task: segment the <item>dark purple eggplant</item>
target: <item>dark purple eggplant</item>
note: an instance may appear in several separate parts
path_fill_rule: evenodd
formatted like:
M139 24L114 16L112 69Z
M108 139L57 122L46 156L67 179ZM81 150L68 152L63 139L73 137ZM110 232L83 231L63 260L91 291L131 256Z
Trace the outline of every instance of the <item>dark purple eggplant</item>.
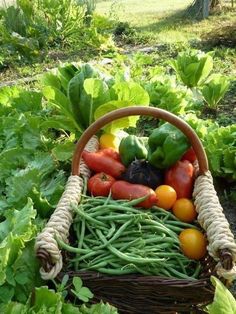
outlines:
M164 172L161 170L156 168L151 165L145 160L134 160L128 167L125 172L121 175L121 179L131 183L145 185L155 190L158 186L163 184L164 180Z

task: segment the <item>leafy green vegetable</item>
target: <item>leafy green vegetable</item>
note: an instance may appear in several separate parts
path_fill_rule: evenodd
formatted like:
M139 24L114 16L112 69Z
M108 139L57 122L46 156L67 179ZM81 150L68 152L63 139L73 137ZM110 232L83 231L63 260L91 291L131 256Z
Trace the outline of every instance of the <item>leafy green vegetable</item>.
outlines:
M171 65L176 72L177 76L186 86L190 87L195 87L202 84L206 79L209 75L213 68L213 64L212 53L206 53L195 50L191 50L187 52L183 52L178 55L177 59L172 61Z
M203 144L206 151L209 163L210 169L214 177L221 177L225 178L230 181L236 181L236 124L233 124L226 127L220 126L217 123L210 120L205 120L197 118L195 114L189 114L183 118L193 127L196 132L200 138Z
M71 125L76 128L80 131L80 126L76 121L74 118L73 113L71 109L69 99L65 96L63 92L62 92L58 89L52 86L45 86L43 89L43 94L46 99L50 101L50 103L56 106L66 117L70 119Z
M154 81L147 83L145 86L146 91L149 93L150 99L150 103L154 106L168 111L177 114L184 114L189 101L187 97L187 90L179 87L177 87L176 83L168 77L161 75Z
M114 110L121 108L132 106L139 106L137 105L145 106L149 106L149 95L139 84L131 82L121 82L113 85L110 91L111 93L111 98L116 99L102 105L98 107L94 114L95 120L107 113ZM119 119L112 122L108 125L103 128L107 132L113 133L120 129L132 126L134 127L139 117L137 116L130 116L123 118Z
M74 117L82 129L86 129L94 120L94 110L102 104L110 100L109 88L108 87L104 80L102 80L101 75L96 69L92 67L88 64L84 64L81 68L80 72L70 80L68 87L68 95L71 104Z
M32 200L29 198L27 204L20 210L10 210L5 213L5 220L0 223L0 231L1 229L0 238L0 300L3 302L9 302L14 296L16 300L24 302L28 299L28 296L32 288L40 282L39 277L39 269L38 262L34 254L32 254L34 244L32 241L36 233L37 228L34 222L36 215L36 211L33 207Z
M11 302L7 304L0 304L0 312L6 314L49 314L47 313L56 314L118 314L117 310L112 306L107 303L106 304L102 302L88 306L84 305L77 307L71 304L65 302L61 294L52 290L45 286L40 287L35 289L34 294L29 296L27 303L23 304L15 302Z
M224 285L220 280L213 276L211 276L211 281L212 283L215 287L215 293L213 302L209 305L206 308L207 313L212 314L235 314L236 312L236 301L232 294L230 292Z
M236 125L234 124L226 127L219 127L213 130L206 135L205 142L205 146L209 161L212 172L214 176L223 177L229 180L236 180Z
M212 108L216 109L219 102L224 96L228 89L230 84L229 79L225 76L218 74L214 74L216 75L212 75L202 88L201 91L202 94L209 107Z

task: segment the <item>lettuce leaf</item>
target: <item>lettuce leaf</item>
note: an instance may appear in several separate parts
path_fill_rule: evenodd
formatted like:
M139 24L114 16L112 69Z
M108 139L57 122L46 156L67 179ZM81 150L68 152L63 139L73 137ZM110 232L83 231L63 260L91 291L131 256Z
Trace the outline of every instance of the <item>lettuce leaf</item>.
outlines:
M36 218L36 211L33 207L32 199L28 199L27 204L20 210L10 209L5 213L6 219L0 223L0 300L3 302L9 302L13 297L18 301L24 302L27 300L30 293L35 286L41 282L39 275L39 265L34 253L34 242L33 240L36 234L37 230L35 216Z
M232 294L230 292L223 284L220 280L213 276L211 276L211 281L214 286L215 286L215 290L214 299L212 303L206 307L207 312L210 314L235 314L236 312L236 301Z
M212 52L206 53L192 49L186 52L183 52L178 55L177 59L171 62L171 66L172 66L176 73L178 78L187 86L191 88L202 84L207 78L211 72L213 68L213 63Z
M34 295L29 296L27 303L23 304L15 302L9 302L8 304L0 305L0 312L6 314L49 314L47 313L56 314L118 314L117 309L107 303L102 302L88 306L84 304L79 307L65 302L61 294L52 290L45 286L40 286L42 287L35 288Z
M96 120L101 117L107 113L117 109L123 108L131 106L149 106L149 95L139 84L131 82L121 82L113 85L110 91L113 99L116 99L99 106L96 110L94 114L95 121ZM112 122L103 128L107 132L114 133L121 129L129 127L135 127L136 123L140 116L128 116L123 118L116 120Z

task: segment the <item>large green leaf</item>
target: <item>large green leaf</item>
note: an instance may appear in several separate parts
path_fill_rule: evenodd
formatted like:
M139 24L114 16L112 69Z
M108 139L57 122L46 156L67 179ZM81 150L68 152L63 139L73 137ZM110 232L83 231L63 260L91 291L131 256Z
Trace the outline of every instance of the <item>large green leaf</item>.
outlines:
M135 126L138 119L138 116L129 116L114 121L110 123L103 128L106 132L111 133L115 133L120 129L126 128L128 127ZM111 101L101 106L95 111L95 112L94 116L96 120L101 117L105 115L106 113L122 108L132 106L132 103L131 103L127 101Z
M72 157L75 149L75 145L74 143L70 141L67 141L63 143L58 143L52 150L53 155L57 160L62 161L67 161L71 160Z
M114 84L112 88L114 94L117 98L116 99L120 101L126 101L132 104L133 105L139 105L148 106L149 104L149 96L148 94L142 86L137 83L131 82L121 82Z
M131 82L121 82L113 85L111 89L111 97L117 100L112 100L98 107L94 114L95 121L100 117L101 117L107 113L117 109L132 106L149 106L149 95L139 84ZM123 118L119 119L112 122L108 125L103 128L108 132L114 133L118 130L128 127L135 126L139 116L130 116Z

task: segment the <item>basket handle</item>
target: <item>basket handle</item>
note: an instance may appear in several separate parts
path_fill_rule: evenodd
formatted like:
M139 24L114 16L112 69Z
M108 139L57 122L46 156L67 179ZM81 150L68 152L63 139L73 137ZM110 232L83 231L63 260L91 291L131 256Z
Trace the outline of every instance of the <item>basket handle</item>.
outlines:
M184 121L178 117L171 113L162 109L151 107L138 106L134 106L115 110L108 113L97 120L86 129L80 138L78 142L73 156L72 163L72 175L79 175L80 171L79 167L81 156L85 146L92 136L96 134L99 130L107 124L117 119L129 116L139 115L143 115L150 116L160 119L162 119L172 124L181 130L188 138L196 154L199 166L199 174L201 175L205 174L208 170L208 162L207 157L202 144L200 140L194 130Z

